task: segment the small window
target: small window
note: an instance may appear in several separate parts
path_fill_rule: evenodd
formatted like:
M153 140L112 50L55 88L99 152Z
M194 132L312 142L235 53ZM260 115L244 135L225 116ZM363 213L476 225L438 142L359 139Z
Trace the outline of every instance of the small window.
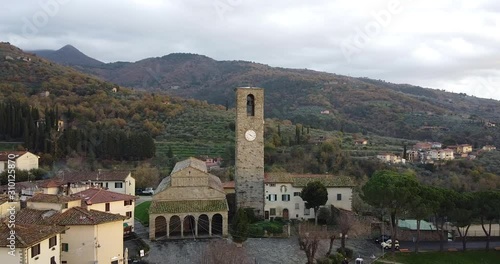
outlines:
M132 205L133 201L131 200L125 200L124 202L124 206Z
M282 197L282 201L290 201L290 195L288 194L283 194Z
M251 94L250 93L247 97L247 116L255 116L255 99L253 95Z
M275 216L276 214L276 209L275 208L271 208L270 210L270 214L271 216Z
M275 187L277 185L273 183L268 185L270 185L270 187Z
M68 207L68 203L64 203L63 208L63 209L67 209Z
M115 182L115 188L123 188L123 183L121 182Z
M31 248L31 256L32 258L39 255L40 253L40 244L38 244L32 247Z
M287 187L285 185L281 185L280 187L280 191L283 193L287 192Z
M67 243L62 243L62 251L67 252L69 252L69 244Z
M337 194L337 199L338 201L342 200L342 194Z
M295 209L300 209L300 208L299 205L300 207L299 203L295 203Z
M105 185L106 188L109 188L108 182L106 182Z
M301 193L299 192L294 192L294 198L296 196L300 196Z
M132 216L132 212L131 211L127 211L129 212L126 212L126 216L129 218L133 217Z
M55 260L55 256L52 256L50 260L50 264L57 264Z
M57 236L53 236L55 237L51 237L49 240L49 248L51 248L57 245Z
M310 215L310 209L306 208L304 208L304 215Z
M105 211L108 212L110 211L110 203L106 203L105 206Z
M268 197L268 201L277 201L277 194L269 194Z

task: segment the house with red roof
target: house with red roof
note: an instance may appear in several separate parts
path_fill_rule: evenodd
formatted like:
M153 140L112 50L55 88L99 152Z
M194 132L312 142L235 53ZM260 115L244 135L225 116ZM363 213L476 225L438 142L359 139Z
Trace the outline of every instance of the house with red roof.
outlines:
M61 212L54 210L40 210L25 208L17 212L16 217L16 225L37 225L43 228L48 227L61 227L65 229L58 241L58 249L60 249L60 260L54 263L123 263L124 259L123 234L123 222L126 217L120 215L93 210L81 207L73 207ZM30 263L53 263L48 261L40 262L27 262ZM41 248L42 252L46 246L42 246ZM37 228L32 230L36 232ZM16 262L19 263L27 263L25 262Z
M78 197L81 201L81 206L90 210L95 210L103 212L108 212L114 214L118 214L126 217L123 224L124 228L124 235L134 231L134 212L136 196L129 195L110 191L98 188L91 188L80 192L73 195L74 197Z

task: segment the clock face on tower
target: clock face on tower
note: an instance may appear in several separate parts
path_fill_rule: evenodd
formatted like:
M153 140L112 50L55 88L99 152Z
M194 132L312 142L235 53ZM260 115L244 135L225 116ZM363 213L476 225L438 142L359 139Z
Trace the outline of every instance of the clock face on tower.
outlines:
M255 140L256 138L256 132L252 130L248 130L245 132L245 136L246 140L251 141Z

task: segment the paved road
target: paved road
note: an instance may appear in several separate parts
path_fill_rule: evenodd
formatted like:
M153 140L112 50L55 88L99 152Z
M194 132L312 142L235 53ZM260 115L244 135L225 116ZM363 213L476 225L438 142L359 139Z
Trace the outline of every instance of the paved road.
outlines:
M419 251L436 251L440 249L440 242L419 242ZM467 241L467 249L485 249L487 243L483 241ZM451 242L444 242L444 250L453 249L462 250L463 246L461 241L455 241ZM400 242L400 247L409 249L410 251L414 251L415 245L413 242ZM490 248L500 247L500 241L490 241Z
M135 230L137 235L150 246L150 253L143 259L152 264L166 264L170 263L181 264L185 264L200 263L203 253L207 246L214 239L190 239L174 241L149 241L147 228L143 227L137 220L135 223ZM246 255L254 262L260 264L302 264L307 262L305 253L299 249L298 243L296 237L288 238L249 238L243 245ZM364 258L366 264L372 263L372 256L379 257L383 252L372 242L367 240L360 239L356 240L347 240L347 246L354 249L354 257L360 257ZM320 256L326 253L330 242L326 240L321 242L316 256ZM132 241L125 241L125 246L133 248L134 246ZM334 250L340 246L340 241L338 238L334 243ZM236 247L231 241L226 239L228 243Z

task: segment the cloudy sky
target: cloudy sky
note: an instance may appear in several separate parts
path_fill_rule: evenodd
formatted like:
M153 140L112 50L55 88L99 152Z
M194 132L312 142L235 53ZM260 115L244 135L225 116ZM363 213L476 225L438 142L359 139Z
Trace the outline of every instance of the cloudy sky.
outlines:
M124 61L135 61L150 57L157 57L176 52L186 52L202 54L218 60L247 60L282 67L311 69L359 77L367 77L399 83L407 83L500 100L500 0L412 0L317 0L313 1L299 0L67 0L32 0L22 1L0 0L0 41L8 41L25 50L42 49L57 49L67 44L71 44L90 56L105 62Z

